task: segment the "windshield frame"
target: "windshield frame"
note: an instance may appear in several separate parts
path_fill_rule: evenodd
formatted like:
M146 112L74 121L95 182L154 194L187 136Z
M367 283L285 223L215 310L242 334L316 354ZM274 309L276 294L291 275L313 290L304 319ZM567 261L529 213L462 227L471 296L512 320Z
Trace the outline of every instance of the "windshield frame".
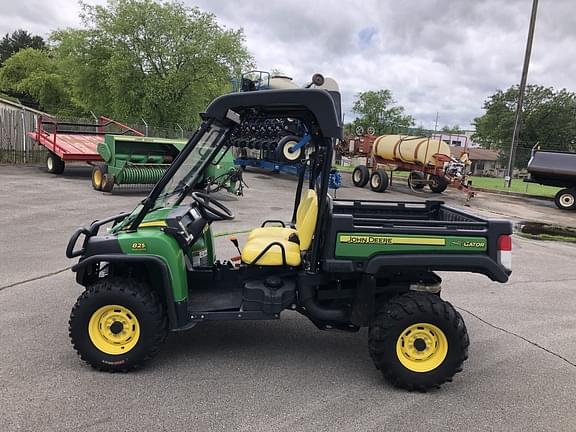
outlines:
M155 198L152 208L152 210L165 207L172 207L181 203L188 191L194 187L203 175L204 170L211 162L219 152L230 128L213 124L211 128L207 129L197 142L191 146L185 157L179 161L179 168L174 171L162 189ZM205 152L200 154L201 149L198 147L203 145Z
M196 184L201 175L226 143L226 139L233 128L214 119L209 119L203 122L198 129L190 139L184 148L172 163L164 175L154 187L150 193L137 208L141 207L136 217L131 221L129 231L136 231L141 222L149 211L158 208L157 202L165 188L179 170L190 154L210 130L214 126L222 130L216 138L216 143L212 148L211 153L193 170L193 174L189 177L183 186L178 192L178 196L174 202L173 206L179 205L192 187Z

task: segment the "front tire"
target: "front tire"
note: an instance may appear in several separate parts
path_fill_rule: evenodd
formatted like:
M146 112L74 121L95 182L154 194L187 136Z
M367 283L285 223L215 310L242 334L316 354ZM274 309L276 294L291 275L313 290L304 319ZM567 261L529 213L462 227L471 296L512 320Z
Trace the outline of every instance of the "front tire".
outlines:
M444 301L437 295L428 293L410 292L395 297L382 305L377 312L369 330L369 351L375 365L381 372L387 381L397 387L424 392L451 380L454 375L462 369L463 362L467 359L469 339L463 319L450 303Z
M94 283L79 297L71 312L69 323L69 333L73 347L82 359L96 369L111 372L127 372L139 367L156 355L167 335L168 327L163 304L155 293L145 284L122 278L105 278Z
M65 167L65 163L59 156L52 152L49 152L46 159L46 168L49 173L58 174L62 174Z
M362 188L369 182L370 174L368 168L364 165L359 165L354 168L352 175L352 179L354 186Z
M555 196L554 200L557 207L562 210L576 210L576 187L571 189L563 189L558 192Z
M98 191L102 191L102 187L105 174L107 174L107 165L97 165L93 167L91 175L91 182L94 190Z

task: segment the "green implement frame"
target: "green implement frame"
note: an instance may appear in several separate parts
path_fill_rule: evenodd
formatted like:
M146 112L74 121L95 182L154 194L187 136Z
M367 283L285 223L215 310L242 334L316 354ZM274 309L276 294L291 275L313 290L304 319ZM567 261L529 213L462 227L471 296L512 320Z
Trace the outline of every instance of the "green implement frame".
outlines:
M98 143L97 150L105 163L94 166L92 174L92 185L95 190L111 192L115 185L132 184L144 185L157 183L170 165L186 144L187 140L141 136L113 135L109 134L104 136L104 142ZM233 157L230 152L224 152L216 159L218 163L210 165L206 171L204 186L215 185L219 189L226 189L233 193L237 192L234 174L238 171L235 167Z

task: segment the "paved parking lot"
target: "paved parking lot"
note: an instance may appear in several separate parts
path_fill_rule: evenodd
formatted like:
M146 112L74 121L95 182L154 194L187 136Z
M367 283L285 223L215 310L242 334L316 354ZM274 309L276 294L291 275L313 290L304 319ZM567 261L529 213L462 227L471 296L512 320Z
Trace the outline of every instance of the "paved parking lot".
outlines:
M72 263L63 254L70 234L77 226L133 207L144 195L128 191L109 195L92 191L86 167L68 168L63 177L48 175L37 167L0 167L0 430L85 431L119 430L256 431L416 431L420 430L489 431L576 431L576 416L572 407L576 400L576 247L570 244L514 238L514 275L507 285L494 284L481 275L445 274L443 296L461 310L471 337L470 357L462 373L439 390L425 394L409 393L389 387L375 370L368 355L365 330L355 334L320 332L302 316L287 311L278 322L223 322L202 324L183 334L172 334L158 357L143 370L129 374L108 374L96 372L79 360L68 341L67 326L69 311L81 291L67 267ZM243 198L219 195L236 212L236 221L215 224L214 232L250 228L265 218L290 218L295 182L287 177L248 172L246 179L249 185ZM560 212L548 201L509 199L484 194L472 203L469 210L492 216L507 214L515 220L532 219L574 225L575 216ZM430 199L430 195L408 195L406 186L398 184L378 199ZM377 198L368 190L345 187L338 191L338 197ZM235 254L224 237L217 242L222 259ZM464 205L463 197L452 190L443 197L453 205Z

